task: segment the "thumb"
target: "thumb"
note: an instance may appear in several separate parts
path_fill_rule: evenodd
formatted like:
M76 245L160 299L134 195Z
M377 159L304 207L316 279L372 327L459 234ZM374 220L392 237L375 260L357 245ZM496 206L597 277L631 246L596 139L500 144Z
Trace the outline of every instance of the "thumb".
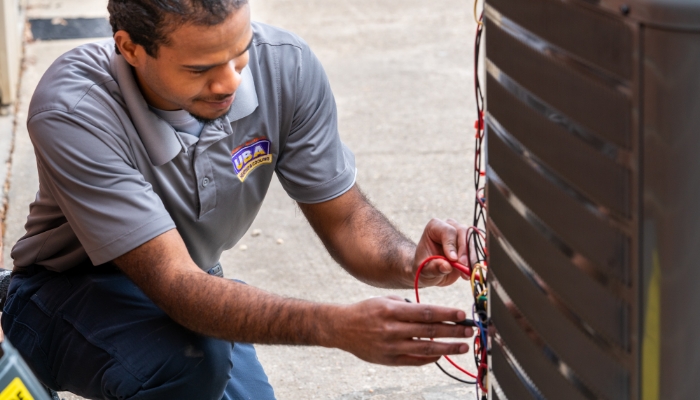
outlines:
M445 275L451 273L453 269L450 263L443 259L433 259L426 265L421 274L429 278Z

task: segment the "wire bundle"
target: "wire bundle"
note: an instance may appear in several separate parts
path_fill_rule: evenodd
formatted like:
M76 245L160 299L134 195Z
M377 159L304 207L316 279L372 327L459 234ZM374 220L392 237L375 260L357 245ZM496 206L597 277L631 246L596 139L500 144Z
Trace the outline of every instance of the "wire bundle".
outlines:
M472 228L469 233L468 238L470 245L470 255L469 262L480 263L486 265L486 261L488 254L485 242L486 212L486 206L485 189L481 180L485 175L485 171L483 167L484 161L482 154L485 135L484 111L485 101L479 77L478 68L480 56L481 40L483 32L483 12L477 21L477 28L475 38L473 66L474 64L474 82L476 103L477 119L475 123L475 131L474 184L476 199L474 203L474 211L473 215ZM476 17L476 1L475 3L475 19Z
M482 179L485 175L483 151L484 151L485 126L484 115L485 101L479 77L479 66L481 43L484 25L483 26L483 11L477 20L474 49L474 83L477 112L477 118L475 126L474 188L476 198L474 204L474 211L472 225L468 232L469 254L470 281L474 298L473 310L473 319L479 330L474 341L474 351L475 363L478 371L477 378L476 397L480 398L480 389L482 393L481 398L486 399L487 386L486 379L488 372L488 355L489 349L486 329L488 325L487 309L488 305L487 266L488 251L486 245L486 220L487 216L486 195ZM474 13L476 19L476 5L477 1L475 0Z
M477 373L473 374L458 365L447 356L443 357L456 368L475 380L471 381L461 379L449 373L437 361L436 364L443 373L460 382L467 384L475 384L477 399L485 400L487 391L488 359L489 350L487 335L488 318L487 314L488 302L487 269L486 223L487 211L485 189L481 179L485 176L483 151L484 147L485 129L484 114L485 102L478 71L481 42L483 31L483 12L477 17L477 0L474 1L474 17L477 23L474 50L474 83L477 112L475 126L474 188L476 196L474 207L472 226L467 230L468 255L468 265L464 265L450 261L440 256L428 257L418 268L414 284L416 297L416 301L420 303L418 290L420 272L427 263L435 259L447 260L454 267L470 278L473 298L472 316L473 322L479 332L474 336L473 352Z
M479 399L479 389L486 394L486 378L488 371L487 358L488 354L487 327L487 316L486 309L488 289L486 285L486 267L481 261L474 264L473 268L449 260L442 256L432 256L425 259L417 269L414 284L416 302L420 303L419 287L421 270L431 261L436 260L444 260L450 263L452 267L458 270L470 278L474 300L474 304L472 310L472 321L467 321L473 324L478 330L477 334L474 339L473 350L477 372L476 374L470 372L457 364L448 356L443 357L458 370L476 380L472 381L463 380L447 372L437 361L436 364L441 371L453 379L466 384L473 384L477 385L477 399Z
M488 319L487 314L488 288L486 285L486 266L479 262L474 265L470 280L474 297L474 303L472 310L474 323L479 331L474 340L473 351L475 364L477 367L477 398L479 398L479 389L485 393L487 391L486 379L488 372L488 348L487 331Z

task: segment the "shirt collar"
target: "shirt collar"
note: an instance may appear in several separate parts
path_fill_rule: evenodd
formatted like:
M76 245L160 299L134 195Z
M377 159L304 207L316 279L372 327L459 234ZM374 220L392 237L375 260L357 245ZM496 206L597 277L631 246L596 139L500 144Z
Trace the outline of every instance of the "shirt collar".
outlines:
M183 145L177 137L176 130L150 110L138 87L133 75L131 67L122 56L113 53L111 63L112 68L131 119L146 149L151 161L154 166L160 166L171 160L183 149Z
M133 123L146 149L152 164L157 167L170 161L182 151L187 151L173 127L150 110L135 80L131 67L122 56L113 52L110 64ZM242 81L236 92L236 97L227 116L230 122L241 119L253 113L258 106L257 94L250 67L246 66L242 72Z
M253 113L259 105L258 98L252 73L248 64L241 73L242 82L241 83L236 91L236 96L228 114L229 123L243 118Z

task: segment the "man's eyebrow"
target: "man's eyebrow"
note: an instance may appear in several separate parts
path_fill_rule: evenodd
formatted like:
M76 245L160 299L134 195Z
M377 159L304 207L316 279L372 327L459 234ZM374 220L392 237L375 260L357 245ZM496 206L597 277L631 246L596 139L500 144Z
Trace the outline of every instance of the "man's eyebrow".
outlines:
M207 70L215 67L220 65L222 64L211 64L207 65L182 65L183 68L199 70ZM252 47L254 40L254 36L253 38L252 36L250 41L244 50L243 50L237 55L234 58L240 57Z

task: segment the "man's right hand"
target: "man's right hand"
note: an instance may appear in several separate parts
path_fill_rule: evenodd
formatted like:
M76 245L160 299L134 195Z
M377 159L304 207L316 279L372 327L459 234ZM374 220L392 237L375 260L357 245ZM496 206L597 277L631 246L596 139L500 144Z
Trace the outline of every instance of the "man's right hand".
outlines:
M408 303L396 296L374 298L347 306L343 306L332 322L331 335L328 339L330 345L349 352L366 361L386 365L422 365L434 362L444 355L461 354L466 353L469 347L466 343L454 342L449 343L429 340L429 338L464 338L473 336L472 328L445 323L463 321L466 317L465 311L444 307Z

